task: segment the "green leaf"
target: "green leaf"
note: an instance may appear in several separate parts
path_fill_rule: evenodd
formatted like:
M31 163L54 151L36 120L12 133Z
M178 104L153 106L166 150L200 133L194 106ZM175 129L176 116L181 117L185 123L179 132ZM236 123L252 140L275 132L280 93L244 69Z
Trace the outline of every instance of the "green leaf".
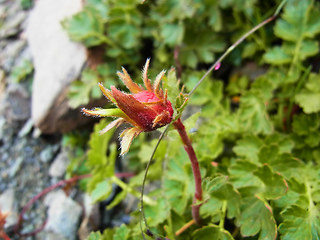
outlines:
M101 201L107 199L111 193L112 191L112 185L106 180L97 184L91 193L91 197L93 202Z
M286 52L281 48L277 46L271 48L265 53L263 57L265 61L266 62L270 64L277 65L287 64L291 62L292 59L290 55L286 54Z
M233 240L233 238L231 234L227 231L218 227L219 226L211 225L213 226L209 226L203 227L193 232L192 239L197 240L220 240Z
M109 147L109 142L113 136L114 130L110 130L110 131L102 135L99 132L106 126L107 122L104 119L94 126L94 132L91 134L89 142L89 150L87 154L87 158L86 165L92 174L92 176L88 182L87 188L88 192L90 192L97 188L97 184L102 182L107 180L105 179L114 175L114 166L117 153L116 145L112 143ZM113 183L108 181L109 187L105 188L110 189ZM106 154L109 149L109 155Z
M240 160L238 160L230 166L229 170L230 174L230 180L237 189L245 187L252 187L252 186L256 187L260 187L261 183L259 180L253 173L257 168L258 166L248 161Z
M107 125L107 121L103 119L99 123L95 125L94 130L90 137L89 144L90 150L89 148L88 155L87 166L90 167L99 167L99 165L110 165L111 168L109 174L107 171L105 176L112 176L113 174L114 167L112 166L114 160L110 154L110 158L106 156L107 151L109 142L112 136L113 136L114 130L111 130L104 134L100 134L99 132Z
M243 237L250 236L255 236L260 232L259 236L259 240L275 240L277 235L277 229L275 220L273 216L271 207L265 202L257 198L253 197L254 198L245 199L242 208L241 215L239 220L240 226L240 231Z
M64 20L61 25L67 30L69 35L72 40L81 42L88 47L96 46L102 44L104 41L104 27L102 19L87 8L85 10L76 14L72 18Z
M127 229L129 228L123 224L124 225L122 225L118 228L116 230L113 237L113 240L125 240L129 238L130 230L131 229Z
M309 40L304 40L301 44L299 51L299 56L298 54L299 60L301 60L302 61L308 58L317 54L319 50L319 45L317 41ZM285 43L282 47L284 52L289 55L295 55L296 51L296 45L291 43Z
M233 149L234 152L239 156L245 157L248 160L253 162L257 162L258 160L258 156L259 150L263 143L264 142L257 137L258 136L253 135L249 135L240 140L238 140L236 145Z
M282 19L277 20L274 30L276 35L286 41L281 47L275 47L272 49L267 51L264 56L264 60L268 63L279 65L291 62L291 61L296 64L298 60L304 61L307 57L316 55L319 50L318 42L316 41L306 39L311 38L320 32L319 23L318 21L320 12L318 7L314 7L314 1L310 0L301 1L299 0L291 0L286 3L282 17Z
M163 77L162 82L163 89L167 89L168 91L168 99L173 103L176 99L178 95L179 97L180 91L179 86L179 82L176 76L176 72L174 68L171 68L165 76Z
M303 108L304 112L308 114L318 112L320 111L320 74L312 74L314 73L310 74L309 78L305 86L300 92L295 95L295 101Z
M14 67L11 73L10 77L13 82L18 83L25 79L29 75L33 72L33 67L32 62L28 60L24 60L20 65Z
M167 45L172 46L179 45L182 41L184 34L184 27L182 24L168 23L167 24L163 24L161 27L161 35L163 39L164 43L169 44Z
M261 167L256 170L255 170L253 174L259 178L264 184L264 188L263 191L262 196L267 199L277 199L284 195L287 192L288 188L287 182L285 180L281 175L273 172L271 168L267 165L266 164Z
M98 86L98 82L101 81L101 77L99 76L97 72L88 69L82 72L81 80L74 81L70 86L70 88L68 92L68 103L70 107L75 108L79 107L80 105L84 105L89 103L89 101L92 96L92 91L93 93L95 88L98 93L94 98L98 98L102 96Z
M121 44L124 48L129 49L133 48L138 46L139 42L138 41L139 35L140 37L140 32L138 27L132 24L129 24L121 21L111 24L109 27L109 31L110 37L112 37L117 43Z
M292 206L283 211L281 214L284 219L283 223L281 223L279 227L279 231L281 234L281 239L284 240L298 239L301 240L319 239L320 233L320 228L319 211L318 207L314 206L309 210L296 205L292 205Z
M292 126L293 128L293 132L299 134L297 135L307 136L311 134L313 132L317 131L317 130L320 126L319 116L315 114L306 115L304 114L294 115Z
M145 213L144 213L147 219L148 225L151 226L156 226L163 222L167 219L169 212L169 208L167 208L166 202L164 198L159 198L157 201L157 205L155 206L146 205L144 208ZM158 210L161 209L161 211Z
M307 91L303 91L301 92L295 96L295 101L302 107L304 112L308 114L320 111L320 92L318 93L311 93Z
M205 198L212 199L218 199L220 202L218 206L222 206L224 202L226 202L227 212L228 219L229 218L233 218L238 216L240 212L240 196L239 192L234 189L232 184L231 183L227 181L227 177L225 176L218 176L214 178L208 178L203 181L203 189ZM212 205L212 202L208 202L210 203L205 203L205 205Z
M272 122L269 120L268 115L265 104L261 99L254 95L250 93L241 97L240 103L240 107L237 113L238 115L241 126L246 130L253 133L260 133L269 134L271 133L273 129Z
M103 20L103 21L107 21L109 16L109 10L108 1L106 0L87 0L86 3L86 8L94 9L97 13Z

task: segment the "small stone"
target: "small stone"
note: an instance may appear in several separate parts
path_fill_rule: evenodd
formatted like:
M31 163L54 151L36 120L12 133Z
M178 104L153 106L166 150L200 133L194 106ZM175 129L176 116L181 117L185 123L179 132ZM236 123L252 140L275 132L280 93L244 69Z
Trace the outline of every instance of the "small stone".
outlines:
M46 232L51 232L55 234L59 234L63 237L69 240L76 240L76 235L77 227L82 213L82 209L80 205L70 198L66 196L62 190L58 190L53 196L52 194L48 211L48 221L45 228Z
M15 176L16 174L21 168L24 158L21 156L20 156L16 158L13 165L11 167L9 171L9 177L11 178Z
M18 137L22 138L28 135L31 131L33 126L33 122L31 118L24 124L24 125L20 131L19 130Z
M20 11L15 14L8 17L4 23L0 31L0 39L7 38L18 34L21 30L20 26L23 21L24 21L26 17L26 13L22 11Z
M64 174L70 161L68 154L66 151L62 151L62 152L58 154L58 155L54 160L49 169L49 176L59 178L63 177Z
M84 240L88 238L90 232L97 230L96 227L101 225L100 224L100 217L99 204L95 203L93 203L92 199L88 194L84 194L83 203L83 204L85 215L80 225L78 232L78 236L80 240Z
M49 146L45 148L45 149L41 151L40 155L40 159L43 163L47 163L51 161L53 159L54 155L58 149L59 147L59 145L52 145L54 146Z
M10 84L7 90L7 95L5 99L7 108L6 111L6 116L9 122L18 121L23 121L29 118L30 116L30 98L27 91L20 85L18 84Z
M6 229L16 225L16 224L18 220L18 215L16 210L15 201L14 203L15 197L15 190L13 189L8 189L0 195L0 208L3 213L7 213L9 214L7 218L6 217L6 222L5 227Z
M0 64L6 72L10 72L14 63L16 59L16 58L24 48L26 45L26 40L24 39L17 39L13 41L12 40L8 41L7 42L4 48L0 53Z

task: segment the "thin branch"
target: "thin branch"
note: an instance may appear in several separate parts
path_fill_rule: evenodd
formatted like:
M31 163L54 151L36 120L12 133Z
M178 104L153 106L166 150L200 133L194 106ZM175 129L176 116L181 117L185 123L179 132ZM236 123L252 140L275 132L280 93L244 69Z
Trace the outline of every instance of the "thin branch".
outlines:
M191 96L194 92L208 75L219 65L220 65L223 60L240 44L249 36L262 27L276 18L281 8L280 9L279 7L274 15L270 17L256 26L246 33L241 37L225 51L223 55L212 65L202 77L194 87L189 93L189 96ZM281 7L284 5L282 3Z
M149 231L151 232L147 223L147 221L144 212L144 202L143 204L144 190L145 184L148 172L149 169L154 156L157 149L161 141L168 130L170 125L169 123L165 129L160 136L156 145L151 155L146 167L143 179L141 191L140 202L140 210L141 214L140 215L147 229L147 231ZM144 232L142 228L141 221L140 219L140 226L141 232L143 239L145 239Z

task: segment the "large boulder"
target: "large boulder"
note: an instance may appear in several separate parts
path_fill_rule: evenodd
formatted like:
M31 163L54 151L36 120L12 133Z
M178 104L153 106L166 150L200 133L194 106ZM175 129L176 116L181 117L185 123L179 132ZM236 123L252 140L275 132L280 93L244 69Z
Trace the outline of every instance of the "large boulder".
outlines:
M86 62L86 49L80 44L71 41L61 25L62 20L73 15L82 9L82 0L42 0L36 2L36 5L30 15L29 22L27 28L27 37L32 53L35 72L32 93L32 110L31 108L32 119L36 127L40 129L42 133L66 132L80 124L83 124L87 119L81 116L79 109L73 110L69 108L67 98L67 89L71 82L78 78Z

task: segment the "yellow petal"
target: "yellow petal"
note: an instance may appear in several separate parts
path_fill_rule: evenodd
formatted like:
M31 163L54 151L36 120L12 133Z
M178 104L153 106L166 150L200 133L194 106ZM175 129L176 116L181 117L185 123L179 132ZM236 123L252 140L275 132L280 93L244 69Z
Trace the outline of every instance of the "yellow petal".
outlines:
M157 97L161 98L162 96L159 95L160 91L159 93L159 86L162 79L165 74L166 71L164 70L162 70L157 76L154 83L153 90L155 94L156 92Z
M121 133L120 138L122 138L121 141L121 153L119 154L123 155L126 154L129 150L131 144L134 137L138 136L142 131L143 130L137 127L133 127L133 128L126 129Z
M141 87L137 84L133 82L130 76L126 70L126 69L122 67L122 74L121 72L117 72L117 74L122 81L129 90L133 93L137 93L143 91L143 88Z
M153 91L150 81L148 78L147 74L149 66L150 60L150 59L149 57L146 61L145 65L142 71L142 76L144 84L147 90L151 92Z
M105 97L107 98L114 103L116 103L115 100L112 95L110 90L107 89L100 83L98 84L100 89Z
M107 126L100 131L99 130L99 134L102 134L100 135L104 134L110 130L115 127L117 127L123 123L125 122L125 120L121 118L120 118L118 119L117 119L108 124Z

